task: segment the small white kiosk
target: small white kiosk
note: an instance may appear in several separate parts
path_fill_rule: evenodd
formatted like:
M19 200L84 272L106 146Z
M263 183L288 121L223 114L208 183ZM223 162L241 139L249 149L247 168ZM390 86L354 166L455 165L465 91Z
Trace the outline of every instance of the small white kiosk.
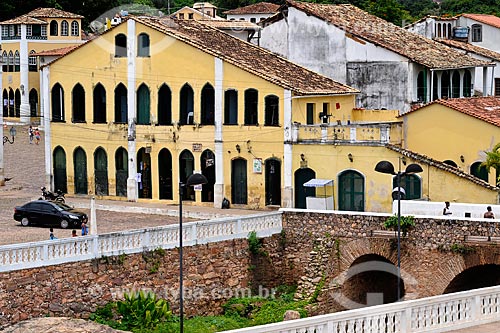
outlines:
M333 184L333 180L325 179L312 179L303 184L304 187L311 187L315 188L315 197L310 196L306 197L306 209L325 210L334 210L334 199ZM323 191L319 190L322 186Z

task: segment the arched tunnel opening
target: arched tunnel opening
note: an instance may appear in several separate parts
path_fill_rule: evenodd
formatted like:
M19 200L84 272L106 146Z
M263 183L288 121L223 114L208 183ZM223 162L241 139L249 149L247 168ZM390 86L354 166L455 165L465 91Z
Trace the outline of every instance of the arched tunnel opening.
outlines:
M391 303L398 301L397 292L397 288L398 274L397 267L390 261L384 257L376 254L368 254L360 257L355 260L350 267L347 273L347 278L342 287L342 295L350 302L354 302L350 305L343 305L350 308ZM400 297L403 298L405 294L404 280L400 279Z
M495 286L500 284L500 265L492 264L488 264L486 265L482 265L469 268L464 271L456 276L449 284L445 290L444 294L470 290L479 288Z

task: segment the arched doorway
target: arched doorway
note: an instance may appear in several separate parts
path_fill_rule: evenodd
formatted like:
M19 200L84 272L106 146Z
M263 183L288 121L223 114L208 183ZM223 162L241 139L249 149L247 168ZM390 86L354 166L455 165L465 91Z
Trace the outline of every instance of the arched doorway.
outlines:
M347 308L352 308L366 306L385 304L395 302L398 300L397 294L398 278L400 279L399 289L400 297L403 298L405 294L404 280L398 277L398 272L397 267L390 261L384 257L376 254L366 254L357 258L348 269L346 280L342 286L342 294L350 304Z
M247 161L242 158L237 158L232 160L231 164L232 164L231 180L232 204L247 204Z
M481 162L476 162L472 164L470 168L470 172L472 175L485 181L488 182L488 171L485 166L480 165L483 163Z
M20 116L21 97L21 94L19 89L16 89L15 94L15 117L19 118Z
M302 168L296 170L294 175L295 193L295 208L299 208L303 209L307 208L306 205L306 197L311 196L315 196L315 189L312 187L304 187L303 184L312 179L316 177L315 171L309 168Z
M265 195L266 205L272 205L281 206L281 164L279 160L275 158L265 160Z
M150 154L146 152L145 148L140 148L137 154L137 169L141 176L140 181L138 185L139 191L139 198L152 198L151 175L151 159Z
M461 273L456 276L449 284L446 288L443 294L453 293L475 289L495 286L500 285L500 265L490 264L486 264L472 267L467 269Z
M87 168L86 153L82 148L79 147L75 149L74 154L73 163L74 161L74 178L75 194L88 194Z
M144 83L139 86L137 93L137 125L145 125L150 124L150 92L148 87Z
M14 92L12 88L10 88L9 91L9 109L8 116L10 117L14 117L15 115L14 98Z
M187 150L181 152L179 159L179 179L181 183L185 184L189 176L193 174L194 168L194 158L191 152ZM195 194L194 190L192 186L185 186L182 195L182 200L188 200L195 201Z
M99 147L94 153L94 162L95 194L98 195L109 195L108 186L108 172L107 159L107 155L103 148Z
M8 109L9 111L8 104L8 93L6 89L4 89L3 92L2 102L3 108L3 117L8 117Z
M158 161L159 183L159 199L168 199L173 200L172 174L172 156L169 150L164 148L159 152Z
M60 190L64 193L67 193L67 183L66 160L66 155L64 149L59 146L54 149L53 154L53 166L54 182L54 186L55 190Z
M37 90L33 88L33 89L30 90L29 95L30 115L31 117L35 117L38 116L38 95Z
M207 179L207 184L202 185L202 202L214 202L214 189L215 179L215 157L214 153L210 150L205 150L201 156L201 169L202 173Z
M343 171L339 176L338 186L339 190L338 199L339 197L339 210L356 211L364 211L364 178L359 172L352 170Z
M115 164L116 172L115 170L116 186L116 195L122 197L127 197L127 189L128 167L128 155L127 150L120 146L117 150L115 154Z

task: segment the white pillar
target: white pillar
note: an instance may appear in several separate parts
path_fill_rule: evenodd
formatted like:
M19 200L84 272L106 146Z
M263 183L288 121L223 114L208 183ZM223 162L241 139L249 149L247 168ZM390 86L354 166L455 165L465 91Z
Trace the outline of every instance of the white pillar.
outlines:
M93 196L91 197L90 208L90 235L97 235L97 225L96 214L95 201L95 197Z
M284 90L284 157L283 166L284 182L284 186L282 196L282 207L287 208L293 207L293 197L292 174L292 94L290 90Z
M41 71L40 86L41 110L43 117L44 139L45 161L45 183L47 188L53 189L52 181L53 183L52 166L51 136L50 117L50 66L44 66Z
M137 201L138 197L138 188L136 178L137 173L136 150L136 111L136 97L135 92L136 80L135 76L136 68L135 58L136 42L135 21L130 18L127 22L127 83L128 125L128 168L127 191L127 199L130 201Z
M223 99L224 101L223 92L223 62L221 59L214 57L215 77L215 131L214 135L215 143L215 147L216 179L214 187L214 207L219 208L221 207L224 196L224 169L223 146L223 135L222 131L223 125Z
M27 35L26 31L27 27L24 23L21 26L20 55L20 86L21 94L20 117L20 122L26 124L30 123L30 117L29 94L29 66L28 68L29 61L29 55L28 46Z
M482 88L483 96L488 96L488 90L487 86L488 78L488 67L484 66L483 69L483 75L482 80L483 86Z

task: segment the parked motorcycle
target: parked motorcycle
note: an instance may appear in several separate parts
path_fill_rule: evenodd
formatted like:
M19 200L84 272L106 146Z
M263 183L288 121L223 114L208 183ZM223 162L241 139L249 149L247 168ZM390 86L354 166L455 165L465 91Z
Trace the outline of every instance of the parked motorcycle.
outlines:
M65 199L64 194L60 189L56 190L56 193L52 193L51 191L47 191L46 187L41 187L42 195L42 197L38 199L43 200L41 199L48 200L53 200L53 201L65 203Z

